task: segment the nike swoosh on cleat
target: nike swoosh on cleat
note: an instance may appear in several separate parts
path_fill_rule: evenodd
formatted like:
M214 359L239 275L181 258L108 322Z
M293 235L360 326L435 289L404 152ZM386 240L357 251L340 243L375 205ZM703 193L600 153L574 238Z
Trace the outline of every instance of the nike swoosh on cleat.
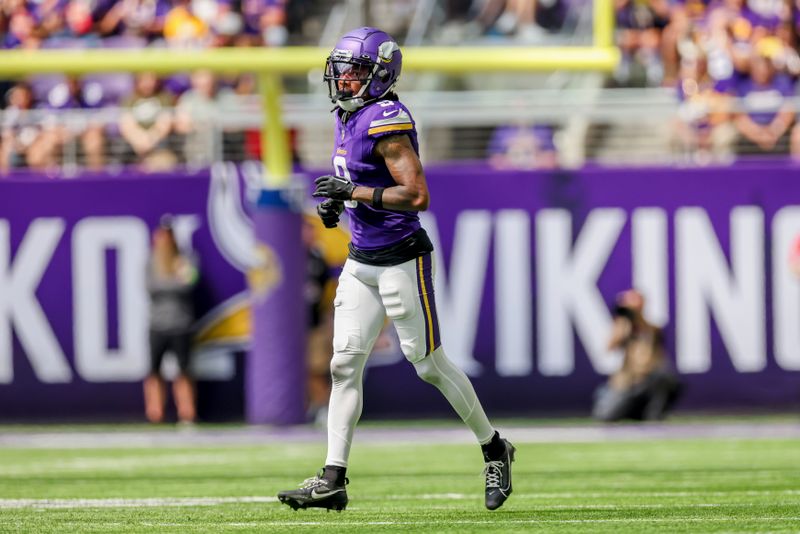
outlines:
M387 117L394 114L399 112L401 110L399 109L394 109L396 110L384 111L382 116Z
M310 495L312 499L320 499L325 498L337 493L344 491L343 489L331 490L333 491L326 492L321 494L316 492L315 488L314 490L312 490Z

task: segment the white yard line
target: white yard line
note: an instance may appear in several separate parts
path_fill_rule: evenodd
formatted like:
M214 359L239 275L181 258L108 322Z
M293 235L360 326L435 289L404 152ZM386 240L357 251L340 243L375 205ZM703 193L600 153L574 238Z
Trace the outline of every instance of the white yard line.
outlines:
M131 431L120 425L120 430L105 432L83 432L79 430L59 432L37 431L11 431L0 433L0 447L33 448L99 448L188 447L240 445L291 444L305 443L316 444L325 442L325 431L309 426L279 428L256 426L222 430L199 427L184 431L172 429L142 431ZM502 431L516 443L566 443L638 441L658 441L680 439L800 439L800 424L793 422L759 422L685 423L657 422L658 423L609 425L593 424L581 424L573 426L505 427ZM465 427L441 428L380 428L368 427L359 429L359 442L380 444L421 443L474 443L474 436Z
M118 508L141 507L172 507L195 506L212 506L233 503L270 503L277 502L278 498L269 496L247 496L245 497L203 497L181 498L120 498L98 499L0 499L0 509L19 508L35 508L39 509L54 508Z
M445 525L485 525L491 527L502 525L565 524L604 524L613 523L620 524L673 523L740 522L744 519L737 517L716 517L708 518L686 517L654 518L610 518L588 519L509 519L499 518L494 515L492 519L482 520L426 520L392 521L388 520L378 521L345 521L337 520L341 515L332 515L331 520L321 521L273 521L214 523L214 527L260 528L281 526L285 527L302 526L333 526L337 527L348 526L436 526L441 527ZM143 522L139 525L150 527L166 527L197 528L198 524L194 523L152 522ZM800 521L800 516L768 516L764 517L747 518L746 521L776 522L781 521Z
M253 504L276 503L278 498L270 496L242 496L237 497L135 498L79 499L0 499L0 509L18 509L23 508L46 509L115 508L148 507L173 507L214 506L228 504ZM620 509L699 508L757 506L757 504L722 503L652 504L619 504L598 503L592 504L558 505L537 505L536 510L591 509ZM359 497L358 501L371 501L387 499L401 501L443 501L478 500L481 496L477 494L445 493L441 494L411 494L377 498ZM718 492L709 493L705 492L689 493L684 492L638 493L626 494L626 496L706 496L712 495L721 496L736 494L761 495L798 495L800 491L794 490L779 491ZM571 498L578 495L569 493L561 494L540 494L514 494L514 500L525 500ZM620 495L611 493L599 494L583 494L582 497L607 497Z
M746 490L724 491L699 491L695 492L685 491L662 491L658 492L642 491L627 491L623 493L611 491L605 492L583 492L579 493L569 492L535 493L514 494L514 499L559 499L582 498L601 498L612 497L616 498L627 497L677 497L747 495L751 496L764 495L800 495L800 490ZM441 494L395 495L381 496L381 500L412 500L416 499L431 500L455 500L475 498L481 498L481 494L445 493Z
M584 524L607 523L655 523L708 522L743 522L742 518L734 517L699 518L695 517L671 517L669 518L612 518L590 519L511 519L495 518L484 520L449 520L437 521L433 520L403 521L350 521L346 522L334 521L304 521L251 523L246 526L265 526L269 525L282 526L331 525L342 526L403 525L412 526L452 524L461 525L485 525L493 527L499 524L515 525L520 524ZM782 521L800 521L800 517L768 517L747 518L746 521L763 521L767 522Z

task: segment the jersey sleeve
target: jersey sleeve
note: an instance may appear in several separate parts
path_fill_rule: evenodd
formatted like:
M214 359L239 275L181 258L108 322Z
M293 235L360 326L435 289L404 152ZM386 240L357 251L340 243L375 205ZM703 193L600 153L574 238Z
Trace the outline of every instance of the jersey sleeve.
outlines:
M369 121L366 126L368 138L373 141L390 135L405 134L415 134L415 124L407 108L397 101L388 100L379 102L370 108Z

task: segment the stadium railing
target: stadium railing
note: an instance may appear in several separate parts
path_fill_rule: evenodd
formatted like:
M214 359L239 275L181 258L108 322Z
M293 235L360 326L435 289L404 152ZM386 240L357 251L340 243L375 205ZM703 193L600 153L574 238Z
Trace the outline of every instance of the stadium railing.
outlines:
M0 77L6 78L45 73L60 73L74 75L98 72L132 72L153 71L160 74L190 71L203 68L222 73L255 72L259 73L259 88L264 110L262 127L262 155L265 166L265 182L277 186L287 183L291 175L291 156L282 105L283 90L280 76L291 74L306 74L322 66L329 50L310 47L289 47L280 49L224 48L199 51L137 50L9 50L0 52ZM614 11L611 0L595 0L593 4L593 46L522 48L411 47L404 49L404 70L409 71L433 71L441 73L487 72L580 71L612 71L619 61L619 51L613 44Z
M492 131L505 126L546 126L552 128L563 167L579 166L588 162L619 166L687 163L682 154L677 153L672 143L675 124L682 118L681 105L672 89L604 89L598 92L575 89L512 91L403 92L403 99L413 111L419 132L421 154L426 163L486 160ZM218 161L240 161L253 158L252 146L245 143L241 134L260 130L264 121L258 96L240 97L240 106L220 112L210 126L208 148L200 154L197 145L184 145L184 137L176 134L170 136L168 145L179 161L190 167ZM294 131L296 135L294 158L310 169L327 167L332 133L329 101L322 94L287 94L282 98L283 126ZM100 110L31 110L34 122L62 126L72 133L63 147L62 174L70 176L84 167L78 133L89 123L106 125L107 139L104 158L112 172L124 164L125 143L114 130L123 109L113 107ZM567 125L574 116L579 116L590 124L587 133L570 131ZM746 100L730 100L730 111L747 111ZM784 100L800 111L800 98ZM581 159L571 154L571 150L588 157ZM0 125L6 122L0 112Z

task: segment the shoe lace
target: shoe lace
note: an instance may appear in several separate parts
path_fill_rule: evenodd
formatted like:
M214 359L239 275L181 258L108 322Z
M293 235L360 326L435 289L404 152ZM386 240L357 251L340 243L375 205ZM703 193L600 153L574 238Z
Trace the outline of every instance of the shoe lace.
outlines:
M329 481L323 478L323 472L321 469L318 474L313 477L308 478L298 485L302 489L313 489L327 484ZM344 485L349 485L349 478L345 477Z
M319 487L328 482L319 475L313 477L305 479L299 486L303 489L311 489Z
M504 461L492 461L486 462L483 474L486 479L486 488L499 488L502 477L502 469L504 466Z

